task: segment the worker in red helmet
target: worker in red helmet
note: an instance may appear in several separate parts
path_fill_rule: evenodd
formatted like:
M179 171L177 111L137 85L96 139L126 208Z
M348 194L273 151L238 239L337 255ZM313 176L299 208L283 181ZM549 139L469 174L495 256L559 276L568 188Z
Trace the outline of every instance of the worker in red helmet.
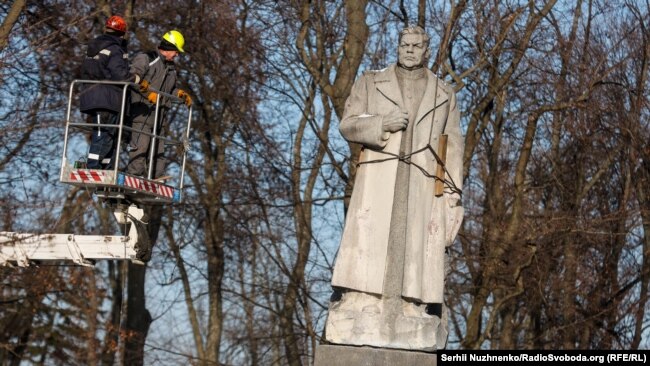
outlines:
M139 82L139 77L130 75L127 51L127 42L124 38L128 26L122 17L114 15L106 21L104 33L91 41L88 45L86 57L82 63L81 74L82 79ZM80 95L80 108L81 112L88 114L94 124L118 124L122 106L122 97L123 87L118 85L86 84ZM86 166L90 169L110 169L114 168L117 128L98 128L93 132Z

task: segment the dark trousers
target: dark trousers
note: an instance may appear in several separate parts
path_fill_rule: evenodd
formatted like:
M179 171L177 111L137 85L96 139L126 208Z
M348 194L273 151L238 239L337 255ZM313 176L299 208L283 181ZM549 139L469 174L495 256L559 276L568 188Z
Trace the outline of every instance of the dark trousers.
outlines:
M90 147L87 162L87 169L113 169L115 161L117 129L100 127L95 129L92 134ZM91 114L92 123L101 124L117 124L118 120L118 114L108 111L98 111Z

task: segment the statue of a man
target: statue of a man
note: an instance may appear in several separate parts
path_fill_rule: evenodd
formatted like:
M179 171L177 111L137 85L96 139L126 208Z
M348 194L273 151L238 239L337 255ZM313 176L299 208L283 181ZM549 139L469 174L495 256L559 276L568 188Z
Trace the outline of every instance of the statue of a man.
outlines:
M326 328L326 339L333 343L422 350L433 350L445 347L447 335L446 310L443 304L443 294L445 271L445 247L451 244L459 229L463 214L461 203L463 140L459 124L459 109L453 89L425 67L430 56L429 37L421 27L409 27L400 32L397 64L380 71L369 71L356 81L347 102L340 130L346 140L363 145L339 251L334 269L332 285L341 290L342 296L333 296ZM438 180L439 189L434 188Z

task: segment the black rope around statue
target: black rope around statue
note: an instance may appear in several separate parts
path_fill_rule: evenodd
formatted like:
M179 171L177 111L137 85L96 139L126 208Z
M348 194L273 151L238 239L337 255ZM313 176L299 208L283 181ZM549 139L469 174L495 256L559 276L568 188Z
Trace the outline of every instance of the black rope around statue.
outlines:
M393 160L397 160L413 166L419 170L425 177L435 180L442 180L446 187L450 189L450 193L455 193L462 196L462 191L455 183L451 177L446 166L430 144L427 145L417 150L407 154L401 155L373 149L371 151L390 156L384 159L376 159L357 163L357 167L362 165L380 163ZM426 151L430 151L437 163L442 165L442 167L445 173L445 177L449 177L449 179L443 179L439 178L434 174L429 173L425 168L411 161L411 156Z

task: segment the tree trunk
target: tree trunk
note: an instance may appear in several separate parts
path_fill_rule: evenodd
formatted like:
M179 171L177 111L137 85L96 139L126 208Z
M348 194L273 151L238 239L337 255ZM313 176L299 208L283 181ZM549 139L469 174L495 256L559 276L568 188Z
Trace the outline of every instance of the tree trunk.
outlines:
M108 263L108 274L112 301L111 304L110 315L106 321L105 330L106 333L103 346L101 360L103 366L114 366L120 336L119 332L121 321L121 311L123 304L123 282L122 271L120 271L120 262L116 261L112 261Z
M8 43L9 34L11 30L17 21L20 14L23 9L26 5L26 0L14 0L10 10L4 20L0 26L0 52L5 48Z
M123 361L125 365L131 365L138 366L144 364L144 347L147 335L152 321L152 317L146 307L145 283L146 273L146 265L142 265L129 262L128 267L127 302L127 307L126 330L128 335L125 340L125 348ZM147 229L151 246L155 246L161 224L162 214L162 205L149 206L145 208L149 221Z

